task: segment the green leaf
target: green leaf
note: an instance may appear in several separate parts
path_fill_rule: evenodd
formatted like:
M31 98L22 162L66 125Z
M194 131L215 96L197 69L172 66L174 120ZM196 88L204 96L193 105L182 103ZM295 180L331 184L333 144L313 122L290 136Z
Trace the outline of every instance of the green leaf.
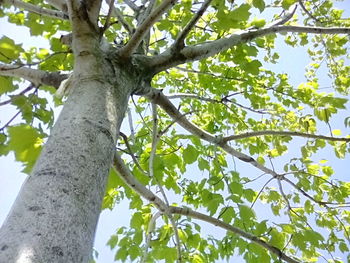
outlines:
M18 58L19 58L20 52L23 52L22 45L20 44L16 45L14 41L11 39L5 36L3 36L0 40L0 51L1 49L0 56L0 61L9 62Z
M275 229L272 229L270 233L271 238L269 242L270 244L271 245L281 249L284 247L285 240L285 236L284 234L279 232Z
M8 77L0 76L0 95L13 91L17 88L18 88L17 85L13 85L12 80Z
M234 20L239 21L247 21L249 18L251 13L249 12L250 8L250 5L248 4L241 4L238 8L234 9L230 14Z
M282 7L285 9L289 9L289 7L297 2L297 0L283 0L282 3Z
M31 126L22 124L21 125L13 126L8 128L9 138L8 149L14 152L16 160L24 163L26 167L25 172L29 173L35 162L40 153L43 142L43 138L44 136Z
M260 19L254 18L252 22L250 23L252 27L257 28L261 28L265 26L266 22L266 20L264 19Z
M265 3L264 0L253 0L253 2L252 2L254 7L259 9L260 13L264 11L265 7Z
M332 134L336 136L341 136L342 133L341 130L337 129L333 130L332 129Z
M260 61L256 60L252 60L251 62L247 62L247 63L243 65L243 69L248 73L250 73L254 75L258 75L260 71L259 70L262 65Z
M199 153L196 149L196 148L189 144L183 152L183 156L184 160L185 163L190 164L194 163L197 159L199 155Z
M249 207L244 205L240 205L239 208L239 212L240 216L243 221L249 221L253 219L255 219L255 214L253 210Z
M141 213L139 212L135 212L137 213L134 213L130 222L130 226L135 229L141 229L141 225L142 226L144 221Z

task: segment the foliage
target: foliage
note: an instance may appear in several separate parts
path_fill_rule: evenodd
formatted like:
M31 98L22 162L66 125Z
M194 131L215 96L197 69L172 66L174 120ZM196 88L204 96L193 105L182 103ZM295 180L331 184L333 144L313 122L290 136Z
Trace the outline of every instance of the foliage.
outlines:
M202 130L220 139L233 135L244 135L239 138L227 141L232 148L254 159L259 166L231 155L218 144L206 141L180 127L164 109L157 107L157 122L150 107L150 101L143 96L134 96L130 104L132 117L135 121L132 127L123 126L122 131L127 135L120 138L117 148L136 179L154 192L160 189L174 206L189 207L253 235L298 261L317 262L322 258L331 262L347 262L350 237L350 214L349 209L350 183L345 181L346 171L337 168L337 159L349 158L349 117L347 113L350 76L348 35L341 34L321 35L286 32L282 36L273 33L241 43L208 58L186 63L158 73L152 80L152 87L162 90L186 118ZM111 170L102 209L111 209L124 199L130 203L130 225L118 228L107 244L116 251L115 259L123 261L141 259L151 263L160 260L176 262L180 246L182 262L214 262L239 255L248 262L278 262L279 256L230 230L216 234L215 225L211 225L209 235L200 221L185 216L165 214L156 222L156 206L151 204L123 182L115 171ZM29 84L19 77L0 76L1 107L14 106L22 117L18 125L11 121L2 125L0 131L0 155L15 152L16 160L24 164L24 172L29 173L47 136L46 131L53 126L53 110L47 106L55 90L50 86ZM25 48L17 41L4 36L0 39L0 61L21 67L26 66L50 72L73 70L73 56L69 46L61 44L60 35L71 30L70 21L50 18L5 5L0 15L19 27L28 27L32 36L43 36L48 42L47 49ZM227 37L236 32L250 28L262 28L278 18L278 14L294 5L296 0L268 1L259 0L237 1L214 0L186 37L186 45L194 45ZM151 31L148 55L157 54L169 49L203 3L186 0L176 4L155 23ZM350 27L350 20L335 1L309 0L302 3L288 23L328 27ZM128 31L113 16L110 26L104 34L107 39L118 44L128 41ZM136 13L121 0L116 4L130 25L137 26L137 22L131 19ZM304 76L294 74L294 67L302 67L296 59L308 61ZM31 0L27 3L48 8L41 0ZM261 171L260 166L268 168L272 172ZM106 16L101 16L101 24L106 23ZM294 50L287 55L284 50Z

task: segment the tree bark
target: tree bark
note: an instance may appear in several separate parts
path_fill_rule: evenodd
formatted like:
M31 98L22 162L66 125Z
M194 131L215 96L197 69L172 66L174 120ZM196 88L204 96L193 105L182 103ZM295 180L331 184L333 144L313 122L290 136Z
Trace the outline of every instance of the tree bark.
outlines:
M113 66L100 54L83 53L77 56L72 90L44 148L31 174L24 183L12 209L0 231L0 262L41 263L89 262L97 223L105 190L106 182L114 153L114 149L119 129L127 107L128 99L132 89L135 85L133 77L124 69Z

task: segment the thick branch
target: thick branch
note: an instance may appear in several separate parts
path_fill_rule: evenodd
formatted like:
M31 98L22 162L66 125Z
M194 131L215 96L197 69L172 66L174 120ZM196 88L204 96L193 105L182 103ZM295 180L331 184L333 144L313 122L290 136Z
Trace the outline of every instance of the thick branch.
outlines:
M0 75L3 76L17 77L22 78L31 82L36 86L40 84L52 86L56 88L58 88L60 84L63 80L67 78L67 74L62 74L58 72L54 72L52 73L41 70L28 68L23 66L11 65L4 64L0 63Z
M233 135L222 138L224 142L252 137L261 136L275 135L280 136L293 136L300 137L317 139L321 139L331 141L342 141L349 142L350 138L340 138L321 135L312 134L299 132L291 131L282 131L267 130L263 131L259 131L249 132L241 134Z
M153 25L164 13L167 10L173 5L175 4L176 0L164 0L143 22L136 30L135 32L129 41L124 47L119 50L119 55L124 58L126 58L130 56L137 48L145 35L148 31Z
M203 221L207 222L214 225L238 235L239 236L249 240L261 246L277 256L281 259L287 262L292 263L298 263L298 261L286 255L282 250L267 243L263 240L253 235L238 228L228 224L220 220L204 214L194 211L189 208L176 207L172 206L168 206L158 197L151 191L147 189L144 185L140 184L131 173L124 163L120 156L116 154L114 160L114 167L124 182L135 191L143 197L155 205L160 211L164 213L177 214L191 217Z
M12 5L30 12L32 12L40 15L47 16L55 18L67 20L69 18L68 15L60 11L54 10L49 9L41 7L28 3L18 0L5 0L4 3L7 4L12 4Z
M78 45L84 46L85 41L85 45L89 46L88 43L93 46L96 46L95 43L90 43L91 41L86 39L87 36L91 37L93 34L98 35L99 31L98 22L98 18L100 10L101 4L101 0L86 0L82 1L78 0L67 0L67 4L69 16L71 21L73 34L73 39L81 39L81 43ZM92 48L82 48L78 47L77 49L81 49L81 51L86 51Z
M250 29L236 32L229 37L207 42L201 44L188 46L176 53L172 52L171 48L159 55L154 57L148 58L147 65L152 68L155 74L161 71L187 62L191 62L210 57L221 52L239 44L241 44L249 42L256 38L276 33L282 33L286 32L297 33L326 34L350 34L350 28L333 27L327 28L321 27L299 26L283 26L280 25L276 26L258 29Z

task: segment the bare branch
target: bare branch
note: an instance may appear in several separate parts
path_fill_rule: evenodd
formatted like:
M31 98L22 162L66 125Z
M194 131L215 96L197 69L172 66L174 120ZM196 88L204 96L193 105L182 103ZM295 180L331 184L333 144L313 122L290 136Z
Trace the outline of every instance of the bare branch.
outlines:
M110 25L110 19L114 8L114 4L115 0L109 0L109 7L105 23L103 29L102 29L104 33L107 30Z
M57 9L63 11L61 12L67 13L68 11L67 3L66 0L45 0L46 2Z
M118 19L118 20L122 25L128 32L131 35L133 31L133 27L125 20L123 15L121 11L113 5L112 10L112 15ZM113 0L106 0L106 2L110 5L112 1Z
M136 30L135 32L129 41L124 47L119 50L119 53L120 57L125 58L129 57L137 48L145 35L152 26L161 16L161 15L173 5L174 5L177 0L164 0L143 22Z
M4 64L0 63L0 75L3 76L17 77L22 78L31 82L36 86L40 84L52 86L56 88L58 88L60 84L63 80L67 78L67 74L62 74L58 72L52 72L52 73L41 70L28 68L28 67L13 65Z
M130 0L124 0L125 4L129 6L133 11L137 11L141 8L135 4L135 3Z
M127 110L128 122L130 131L131 135L130 134L131 140L134 144L135 142L135 131L133 125L134 121L133 123L132 114L129 106Z
M101 6L101 0L86 0L82 1L78 0L67 0L67 4L69 16L71 20L72 27L73 33L73 38L77 39L79 43L75 43L77 50L81 50L92 49L90 48L86 48L89 42L90 46L96 46L96 43L90 43L92 41L86 41L86 35L92 36L91 33L94 32L94 38L100 34L100 30L98 26L98 19ZM97 41L98 39L94 40ZM93 38L90 39L93 40Z
M209 223L236 234L255 243L260 246L264 248L270 252L278 256L278 258L283 260L289 263L298 263L300 262L288 256L281 250L269 244L260 238L253 235L238 228L228 224L220 220L210 216L194 211L189 208L176 207L172 206L168 206L157 196L153 192L149 190L143 185L139 183L126 166L120 156L117 153L114 158L113 167L117 171L121 178L126 184L143 197L155 205L161 212L166 213L177 214L191 217Z
M1 132L6 128L13 122L11 121L14 121L21 112L21 110L18 110L16 114L12 117L0 128L0 132Z
M184 41L186 37L204 13L209 6L212 1L213 0L206 0L201 7L197 12L192 18L191 20L186 26L183 30L178 36L176 40L173 45L174 52L178 51L178 50L183 48L185 44Z
M228 136L223 138L223 141L226 142L234 140L237 140L251 137L262 136L267 136L271 135L280 136L292 136L308 138L320 139L324 140L333 141L341 141L350 142L350 137L348 138L340 138L321 135L312 134L300 132L290 131L280 131L270 130L267 130L263 131L257 131L234 135Z
M137 15L137 24L138 26L142 24L146 18L150 15L154 8L154 6L156 2L156 0L150 0L148 5L146 9L144 10L142 10L143 8L138 11L139 15Z
M154 74L167 69L184 63L198 60L210 57L221 52L239 44L241 44L249 42L256 38L276 33L282 33L286 32L295 33L328 34L350 34L350 28L334 27L324 28L326 27L296 26L287 26L280 25L276 26L256 29L255 28L236 32L229 37L207 42L201 44L188 46L176 53L173 53L171 49L169 49L161 54L150 58L144 57L145 61L144 62L153 70Z
M5 0L4 3L9 4L11 4L19 8L26 10L26 11L35 13L41 15L55 18L59 19L68 20L69 18L67 14L63 12L55 10L48 9L18 0Z

